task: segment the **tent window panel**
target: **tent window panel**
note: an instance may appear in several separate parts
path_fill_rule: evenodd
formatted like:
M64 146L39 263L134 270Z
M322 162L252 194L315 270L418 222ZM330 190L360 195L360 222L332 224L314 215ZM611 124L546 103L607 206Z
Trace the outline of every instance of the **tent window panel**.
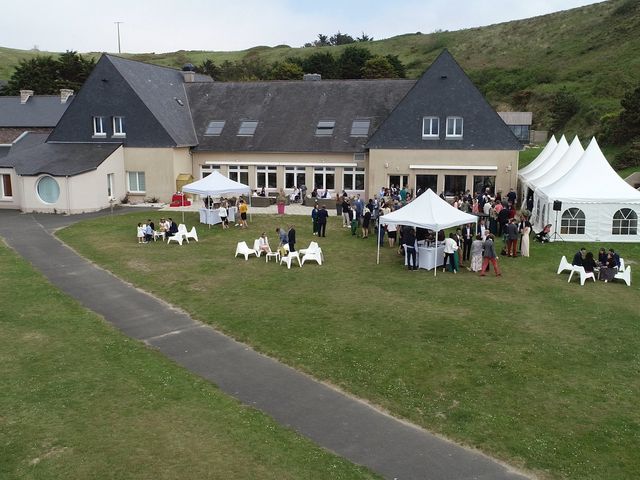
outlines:
M637 235L637 227L638 219L637 214L633 209L623 208L615 213L613 218L612 231L612 235Z
M577 235L585 234L585 229L586 221L584 212L577 208L571 208L564 211L562 215L560 234Z

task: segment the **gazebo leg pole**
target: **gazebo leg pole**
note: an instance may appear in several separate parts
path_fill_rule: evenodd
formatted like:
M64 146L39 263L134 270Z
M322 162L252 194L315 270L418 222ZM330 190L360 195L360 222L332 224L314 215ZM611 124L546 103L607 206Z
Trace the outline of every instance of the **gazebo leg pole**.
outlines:
M438 267L437 262L438 255L437 251L438 233L440 231L436 231L435 241L434 256L434 277L438 276L437 275L437 271Z

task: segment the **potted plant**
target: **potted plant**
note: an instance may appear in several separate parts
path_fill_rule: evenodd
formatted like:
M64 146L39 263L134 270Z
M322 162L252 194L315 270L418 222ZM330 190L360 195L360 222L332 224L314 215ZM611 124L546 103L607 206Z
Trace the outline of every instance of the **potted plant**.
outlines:
M280 215L284 215L285 211L286 196L282 188L281 188L278 193L276 202L277 204L277 213Z

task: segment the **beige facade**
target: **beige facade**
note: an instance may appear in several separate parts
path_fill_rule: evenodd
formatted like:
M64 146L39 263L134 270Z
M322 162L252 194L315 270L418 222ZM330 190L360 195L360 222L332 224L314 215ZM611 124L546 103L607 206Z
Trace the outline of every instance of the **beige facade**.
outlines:
M282 188L288 194L293 190L292 184L299 187L303 175L309 194L316 184L316 178L323 183L318 184L318 190L327 189L332 196L344 190L351 194L359 193L364 195L366 187L366 162L364 158L357 158L352 154L282 153L231 153L193 152L193 176L197 179L202 178L204 173L214 168L224 175L249 185L254 191L264 184L264 176L268 171L272 180L275 173L275 186L266 184L265 192L275 194ZM287 173L289 173L289 180L287 183ZM363 188L357 188L361 183Z
M446 177L464 177L464 179L457 178L459 185L461 179L464 185L464 190L474 191L474 177L495 177L495 191L507 192L511 188L515 188L517 183L518 151L455 150L370 150L367 172L367 191L375 193L383 186L387 187L399 178L402 184L415 192L418 186L417 181L419 175L436 176L436 194L446 190L445 186L454 179Z
M147 199L156 198L164 202L169 202L176 189L176 180L179 174L186 173L191 173L192 165L191 153L188 147L182 148L138 148L124 147L124 164L125 172L144 172L145 186L143 191L135 190L126 177L126 193L132 203L141 203Z
M20 191L18 188L18 181L19 177L17 177L13 168L0 168L0 173L3 177L1 178L4 183L5 179L4 176L7 175L10 182L10 192L5 192L3 185L0 185L0 209L20 209Z
M113 197L117 199L125 193L125 182L123 148L119 148L111 155L95 170L85 173L69 177L56 177L49 175L25 176L19 176L17 182L19 190L19 207L25 212L68 213L73 214L95 211L110 207L110 188ZM57 186L58 194L56 201L45 202L38 191L40 182L46 182Z

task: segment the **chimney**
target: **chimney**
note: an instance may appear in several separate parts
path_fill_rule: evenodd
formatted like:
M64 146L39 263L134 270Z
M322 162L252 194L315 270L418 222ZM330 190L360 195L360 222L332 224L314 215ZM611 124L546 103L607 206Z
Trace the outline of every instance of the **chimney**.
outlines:
M25 104L28 101L29 97L33 96L34 95L34 91L32 90L20 90L20 100L21 104Z
M195 72L193 71L182 71L183 76L185 84L186 83L193 83L195 80Z
M60 100L61 104L65 104L70 97L74 95L74 90L70 89L60 89Z
M321 74L313 73L315 74L304 74L303 77L303 81L320 81L321 79Z

